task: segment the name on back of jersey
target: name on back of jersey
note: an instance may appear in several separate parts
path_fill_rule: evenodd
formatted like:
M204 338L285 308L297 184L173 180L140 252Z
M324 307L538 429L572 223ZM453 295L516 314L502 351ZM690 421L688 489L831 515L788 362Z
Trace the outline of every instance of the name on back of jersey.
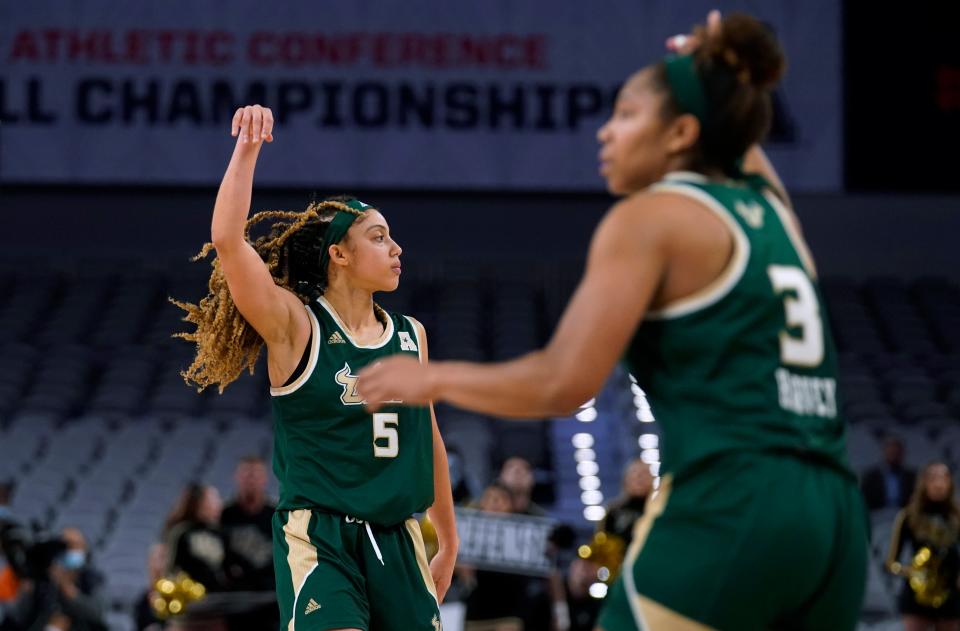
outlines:
M836 393L836 380L832 378L797 375L784 368L778 368L775 373L778 389L780 407L786 411L805 416L815 416L825 418L835 418L837 414Z

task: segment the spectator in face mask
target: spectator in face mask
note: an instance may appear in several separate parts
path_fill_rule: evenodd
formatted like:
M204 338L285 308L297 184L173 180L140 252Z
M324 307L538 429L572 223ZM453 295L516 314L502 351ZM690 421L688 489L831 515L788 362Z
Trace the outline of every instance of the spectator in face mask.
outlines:
M67 528L60 534L66 548L49 567L46 581L21 580L15 616L19 623L14 628L32 631L107 631L103 604L98 594L103 581L102 575L90 564L85 537L76 528Z
M58 587L61 594L66 600L63 611L71 620L71 631L79 629L98 628L106 624L103 615L103 606L99 594L104 581L102 574L90 562L87 543L83 534L77 528L65 528L61 536L68 546L59 563L55 563L51 571L51 578Z

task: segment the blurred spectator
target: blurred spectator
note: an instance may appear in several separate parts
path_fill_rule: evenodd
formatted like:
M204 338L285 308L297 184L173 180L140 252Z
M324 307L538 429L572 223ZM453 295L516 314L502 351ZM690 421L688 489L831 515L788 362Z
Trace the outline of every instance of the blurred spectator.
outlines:
M590 593L590 586L598 582L597 577L598 566L590 561L575 556L570 565L565 580L567 611L569 625L567 628L571 631L593 631L602 603L601 599L593 597Z
M468 566L458 566L457 572L471 590L466 602L465 631L523 631L521 591L525 577L503 573L475 569ZM485 489L477 505L478 509L487 512L505 514L512 512L513 506L513 497L511 491L500 482L494 482Z
M90 614L89 618L99 617L99 613L102 609L102 600L100 596L104 582L103 574L93 565L85 537L79 529L68 527L63 530L61 535L67 546L67 550L53 568L54 580L61 588L62 592L77 599L75 607L87 606L97 609L97 616ZM74 628L78 628L75 620Z
M884 462L867 470L862 478L861 487L867 506L871 511L887 508L899 509L906 505L914 486L917 472L904 466L903 462L904 450L903 444L900 439L894 436L889 436L884 440L883 451Z
M475 508L486 512L506 514L513 512L513 497L511 491L504 485L498 481L492 483L485 489L478 502L476 503Z
M148 587L137 601L134 610L136 631L161 631L167 628L165 622L156 617L151 601L155 593L154 587L157 581L164 576L167 553L166 546L159 542L152 545L149 550L147 562L148 578Z
M520 514L539 516L547 516L546 511L531 500L535 481L531 464L524 458L517 456L512 456L503 463L498 480L498 482L509 490L512 496L513 512Z
M66 528L56 545L60 552L45 569L44 576L21 577L17 598L6 610L6 629L77 631L107 631L103 604L98 593L103 582L102 576L89 561L86 542L81 532L74 528Z
M228 571L232 590L271 591L275 588L272 553L272 532L271 521L276 505L267 498L268 474L265 462L258 456L248 456L241 460L235 471L236 497L224 508L221 518L221 525L227 544Z
M546 629L550 626L550 602L546 580L516 574L476 569L466 566L458 566L457 572L471 590L466 601L465 631L516 631ZM514 494L500 482L494 482L485 489L476 508L488 512L506 514L514 511Z
M12 501L15 484L12 480L0 480L0 525L4 522L13 520L13 515L9 505Z
M168 573L185 572L194 580L203 584L209 592L223 591L227 586L227 578L225 570L225 560L226 546L220 523L222 500L216 488L211 485L189 484L182 494L176 506L168 518L164 529L168 554L166 569Z
M5 532L18 527L9 506L12 499L15 484L11 481L0 481L0 604L12 601L16 596L19 585L19 581L12 567L7 559L4 543L7 539Z
M621 494L608 505L605 517L598 525L598 529L621 538L624 542L624 547L628 546L632 539L634 523L643 515L645 504L648 496L653 489L654 478L648 464L637 458L628 464L623 477Z
M555 526L548 536L546 554L552 565L551 574L547 577L549 596L552 602L553 626L554 631L569 631L571 622L566 583L566 571L570 566L576 539L576 532L569 525L561 523Z
M957 586L960 575L960 507L954 495L954 483L949 468L943 462L934 462L924 468L906 507L898 513L894 525L886 565L888 570L896 575L908 576L908 568L921 550L926 548L929 558L925 564L928 573L924 581L932 597L939 591L945 599L940 603L925 602L911 587L909 579L905 579L898 601L899 610L903 617L904 628L908 631L924 631L935 628L939 631L955 631L960 628L960 591ZM899 558L906 547L909 557L902 565Z
M224 508L221 523L227 546L226 558L230 589L234 591L257 591L273 593L275 588L274 579L271 519L276 505L267 498L268 475L266 464L259 456L252 455L243 458L238 464L235 473L236 496L233 501ZM260 607L228 622L232 629L275 629L279 624L279 611L276 604Z
M448 465L454 503L458 505L465 504L471 500L473 494L467 479L464 460L458 449L455 446L447 445L447 453Z

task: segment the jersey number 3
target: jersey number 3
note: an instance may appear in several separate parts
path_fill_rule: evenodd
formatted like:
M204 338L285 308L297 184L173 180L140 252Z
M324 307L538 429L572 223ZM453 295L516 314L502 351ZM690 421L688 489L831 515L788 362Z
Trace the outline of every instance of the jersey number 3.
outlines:
M767 271L776 294L786 294L783 296L787 326L794 329L799 329L799 335L795 336L785 329L780 332L780 348L781 362L787 365L807 367L816 367L822 362L824 354L823 326L818 298L810 279L801 268L793 266L770 265Z
M373 444L374 456L378 458L393 458L397 457L399 450L399 439L397 427L399 422L398 413L375 413L372 418L373 420Z

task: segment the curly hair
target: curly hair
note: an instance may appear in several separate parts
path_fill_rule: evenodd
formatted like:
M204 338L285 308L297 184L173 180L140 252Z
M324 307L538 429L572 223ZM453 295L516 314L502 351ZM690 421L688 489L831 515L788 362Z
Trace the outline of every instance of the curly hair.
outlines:
M706 118L702 123L701 135L694 149L692 170L717 168L730 175L737 174L736 163L752 144L762 141L770 127L772 120L771 93L787 69L785 56L773 32L755 18L742 14L735 13L724 17L719 35L708 35L703 26L696 27L695 34L704 42L693 54L696 69L702 83L708 104ZM665 62L660 62L653 66L652 81L657 91L667 95L662 113L668 120L678 116L680 110L667 82Z
M312 203L303 211L263 211L252 216L245 225L244 236L263 260L276 284L292 292L307 304L323 293L328 283L327 268L319 269L325 232L338 210L360 216L364 214L343 203L347 198L336 197ZM182 320L196 325L196 331L176 333L172 336L196 343L196 354L190 366L180 373L186 383L202 391L210 385L216 385L220 393L246 369L252 374L264 341L238 310L232 299L219 259L214 257L211 263L212 270L208 282L208 294L196 304L169 299L187 313ZM261 223L270 221L269 233L251 241L251 229ZM206 258L215 247L207 242L192 260L196 261Z

